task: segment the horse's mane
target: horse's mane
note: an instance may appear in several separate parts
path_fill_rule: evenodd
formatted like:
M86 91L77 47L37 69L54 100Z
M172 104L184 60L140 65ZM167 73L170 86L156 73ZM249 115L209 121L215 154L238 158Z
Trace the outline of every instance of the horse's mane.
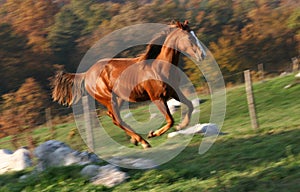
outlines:
M188 22L187 20L183 23L178 22L180 21L174 22L176 21L172 21L168 28L159 33L155 35L153 39L148 43L145 53L144 53L139 56L139 60L141 61L143 60L154 59L160 54L162 47L162 46L168 35L176 29L178 29L178 28L183 30L190 31L190 27L188 26Z
M167 29L155 35L152 40L148 43L145 53L141 54L139 57L141 61L143 60L154 59L158 56L161 51L162 47L163 44L169 34L176 29L178 29L175 27L168 27Z

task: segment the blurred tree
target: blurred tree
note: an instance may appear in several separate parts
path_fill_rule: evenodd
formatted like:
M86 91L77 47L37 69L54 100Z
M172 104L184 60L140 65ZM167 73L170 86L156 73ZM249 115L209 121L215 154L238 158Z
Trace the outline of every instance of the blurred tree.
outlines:
M15 117L17 117L17 110L14 109L17 104L16 100L15 99L15 94L13 93L9 93L2 95L3 103L3 105L1 106L0 125L1 132L5 134L4 136L9 136L7 135L19 133L19 119Z
M105 35L117 29L139 23L155 22L168 24L172 19L183 21L187 18L200 40L211 49L222 66L224 73L233 73L237 70L241 70L245 68L256 68L257 63L265 63L265 70L283 70L283 65L290 62L290 58L299 55L300 44L299 19L299 0L247 0L243 1L221 0L196 0L164 1L160 0L142 1L137 0L131 1L73 0L5 0L0 7L0 21L1 25L0 38L0 66L4 69L0 71L0 81L1 89L0 94L7 93L7 90L15 91L26 77L33 77L46 86L47 80L52 68L50 64L61 64L65 65L66 70L74 72L82 56L88 48ZM189 69L189 74L193 75L193 69ZM187 61L186 68L191 67Z
M228 25L231 20L233 16L233 11L232 7L233 5L233 1L229 0L220 1L216 0L211 0L206 4L205 5L205 15L201 18L203 19L200 27L202 28L203 37L203 41L208 44L210 42L216 42L222 35L223 26L224 26Z
M78 55L84 55L85 53L91 46L95 42L93 38L93 34L103 22L105 23L115 15L117 15L121 8L121 5L112 3L110 1L101 3L98 1L75 0L71 0L70 4L65 7L66 8L70 9L78 18L86 23L86 24L82 30L80 37L75 41L79 44L77 44L77 50L81 53Z
M106 9L105 5L101 3L97 3L97 1L76 0L75 0L71 0L70 4L66 7L69 7L77 17L86 22L86 25L84 29L84 33L89 33L91 32L102 23L103 20L109 19L110 14L109 13L108 9Z
M287 24L288 28L292 30L295 35L295 40L297 45L298 53L296 53L300 55L300 8L298 7L296 8L294 9L296 10L293 10L287 21Z
M295 52L295 42L293 42L294 34L287 27L286 22L288 17L290 13L283 8L283 9L278 8L276 9L273 8L274 5L261 1L261 4L257 4L257 7L252 10L248 12L247 17L251 20L241 31L240 40L236 42L239 52L244 59L243 61L246 66L255 66L259 63L264 63L267 70L276 70L281 69L282 64L290 61L290 59Z
M210 49L212 52L216 60L219 65L224 76L227 76L240 70L242 70L241 68L242 62L240 59L233 42L232 42L230 38L222 37L220 38L219 38L217 43L213 42L210 45ZM226 79L229 80L234 80L232 79Z
M1 67L0 74L0 94L6 93L10 90L16 90L24 79L26 75L27 68L26 70L26 64L31 63L31 58L33 55L31 51L31 47L28 44L28 39L24 36L16 34L12 28L10 24L0 24L0 69Z
M47 77L49 77L51 73L50 67L49 57L46 57L46 54L33 52L31 44L29 46L28 40L25 35L17 34L11 25L4 23L0 25L0 65L1 69L0 74L0 95L9 92L17 90L24 81L26 77L30 76L34 77L45 86L46 82L48 85Z
M32 128L38 124L44 122L44 109L46 108L47 104L47 95L45 92L37 82L32 78L27 78L25 82L22 85L17 91L15 94L15 99L17 104L18 114L19 118L20 116L21 124L28 126L30 127L28 128Z
M54 2L55 1L47 0L40 1L32 0L7 0L3 7L5 15L3 21L11 24L17 33L21 33L26 35L30 41L28 43L33 46L34 51L40 51L45 52L49 51L49 46L46 38L48 33L48 28L54 23L53 16L58 12L58 8Z
M52 27L48 37L51 47L55 56L55 63L65 65L66 70L71 71L75 71L77 67L78 63L77 63L80 57L77 53L77 49L76 48L77 44L77 40L81 35L82 31L84 28L86 23L82 20L75 14L74 14L72 10L67 8L61 10L55 17L55 23Z
M34 128L40 123L44 122L44 117L43 112L46 106L47 100L46 101L47 95L36 81L32 78L28 78L16 92L5 94L2 96L3 102L2 109L2 113L0 117L0 129L4 132L10 134L16 134L21 133L25 131L29 131Z

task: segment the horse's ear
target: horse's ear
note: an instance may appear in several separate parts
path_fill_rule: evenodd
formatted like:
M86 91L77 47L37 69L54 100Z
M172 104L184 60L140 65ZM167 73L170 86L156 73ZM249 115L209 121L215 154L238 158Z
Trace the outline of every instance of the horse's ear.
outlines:
M176 26L181 29L183 29L183 25L178 21L176 21Z
M190 31L191 31L190 27L187 25L189 24L188 20L185 20L183 26L183 30L185 30L189 32Z

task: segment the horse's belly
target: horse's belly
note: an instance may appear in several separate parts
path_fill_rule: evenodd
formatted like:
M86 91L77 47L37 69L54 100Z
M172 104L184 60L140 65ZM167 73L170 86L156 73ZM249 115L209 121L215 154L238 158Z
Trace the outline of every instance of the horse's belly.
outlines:
M115 87L114 92L117 95L124 100L131 102L137 102L146 101L150 99L147 93L143 87L144 86L138 85L137 85L134 87L118 85L118 86Z
M152 79L152 80L145 81L137 85L130 93L129 101L133 102L137 102L151 100L155 100L160 99L168 95L168 93L167 84L166 84L161 81Z

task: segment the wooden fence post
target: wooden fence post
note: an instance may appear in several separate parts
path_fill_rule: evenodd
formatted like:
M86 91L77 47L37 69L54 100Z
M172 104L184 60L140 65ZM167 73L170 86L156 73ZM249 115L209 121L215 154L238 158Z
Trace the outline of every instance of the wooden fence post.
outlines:
M85 127L86 137L86 141L88 146L93 153L94 151L94 143L93 136L92 125L92 121L90 116L90 112L89 105L88 96L83 96L82 98L82 102L84 115Z
M245 86L246 90L248 104L249 112L251 120L252 127L253 129L257 129L259 127L257 119L255 107L255 103L253 93L252 83L251 78L250 70L245 70L247 71L244 71L245 82Z
M293 57L295 58L292 58L292 72L298 72L299 68L299 61L297 57Z
M263 63L259 63L261 64L258 64L258 71L260 76L260 80L263 81L264 79L264 68Z
M55 131L52 123L51 108L49 107L45 109L46 124L48 128L51 135L52 140L53 139L55 135Z

